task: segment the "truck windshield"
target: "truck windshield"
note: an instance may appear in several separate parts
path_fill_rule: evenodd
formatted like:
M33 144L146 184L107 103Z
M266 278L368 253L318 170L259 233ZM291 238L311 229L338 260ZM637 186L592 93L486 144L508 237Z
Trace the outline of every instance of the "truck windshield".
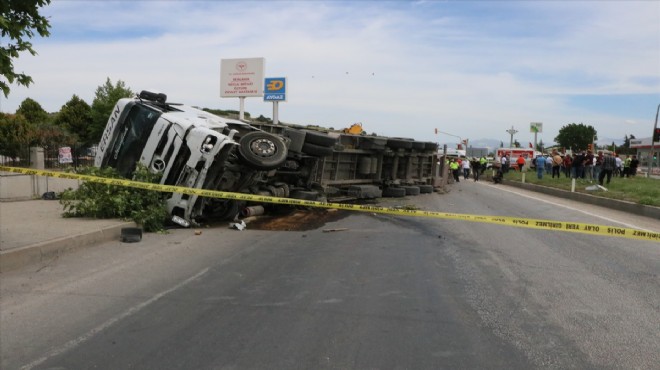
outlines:
M130 178L134 171L137 163L156 122L162 113L143 105L137 104L132 107L123 122L121 122L118 128L119 133L116 141L109 154L109 158L108 165L117 169L120 174L125 177Z

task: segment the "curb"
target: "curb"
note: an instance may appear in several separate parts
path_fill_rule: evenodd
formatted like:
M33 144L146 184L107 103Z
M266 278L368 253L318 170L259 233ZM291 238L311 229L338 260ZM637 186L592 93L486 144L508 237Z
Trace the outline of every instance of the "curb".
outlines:
M568 191L539 185L516 182L504 179L503 184L509 186L520 188L545 194L590 204L614 209L642 216L658 219L660 219L660 207L649 206L626 201L594 196L594 195Z
M121 233L121 229L125 227L136 227L135 222L127 222L81 234L58 238L6 251L0 252L0 273L15 270L28 265L35 264L49 260L72 251L89 247L101 242L115 240L119 240Z

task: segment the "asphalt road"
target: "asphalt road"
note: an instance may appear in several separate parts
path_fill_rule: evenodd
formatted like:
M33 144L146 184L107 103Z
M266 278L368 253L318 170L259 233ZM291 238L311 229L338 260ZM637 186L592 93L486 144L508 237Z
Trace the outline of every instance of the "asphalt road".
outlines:
M191 230L175 230L168 234L149 234L137 244L108 243L63 257L44 266L2 275L0 307L0 367L46 369L521 369L537 368L576 369L660 369L660 248L657 243L446 220L412 218L355 213L310 231L278 231L206 229L198 236ZM563 220L660 230L657 221L485 183L461 182L448 194L428 194L382 203L409 205L431 210Z

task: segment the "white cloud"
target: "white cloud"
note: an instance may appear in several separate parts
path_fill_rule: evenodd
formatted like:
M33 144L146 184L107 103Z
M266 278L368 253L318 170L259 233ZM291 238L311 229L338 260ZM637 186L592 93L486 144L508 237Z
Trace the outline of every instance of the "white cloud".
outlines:
M571 94L660 94L660 4L656 2L423 2L411 3L349 2L179 2L173 1L95 2L59 1L47 8L53 25L52 38L33 40L39 56L22 55L16 62L16 69L32 75L36 83L28 89L14 86L10 98L2 101L2 111L13 111L25 97L32 97L50 111L57 111L74 93L91 103L95 89L109 76L113 82L120 79L133 89L156 88L168 94L170 100L206 107L238 109L238 100L219 98L219 59L265 56L267 76L287 76L289 83L288 102L280 104L280 119L287 122L345 127L354 122L362 122L366 130L388 135L443 141L432 135L434 127L469 138L509 139L505 130L515 125L524 143L529 122L542 121L550 141L562 125L573 122L598 122L597 130L605 136L624 136L623 121L644 121L649 112L606 113L592 107L570 105ZM246 100L246 109L254 115L272 116L272 106L254 97Z

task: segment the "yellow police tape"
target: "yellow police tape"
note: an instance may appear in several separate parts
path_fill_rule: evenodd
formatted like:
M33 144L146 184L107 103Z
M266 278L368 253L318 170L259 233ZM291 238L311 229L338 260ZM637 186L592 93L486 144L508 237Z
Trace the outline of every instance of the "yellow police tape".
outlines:
M239 193L199 189L140 182L130 180L113 178L105 178L87 175L51 171L0 166L0 171L86 181L108 185L123 186L165 192L173 192L208 197L267 203L337 209L395 215L459 220L503 225L524 228L559 231L572 232L595 235L611 236L650 241L660 242L660 233L633 229L592 224L568 222L501 216L473 215L431 211L413 210L365 205L333 203Z

